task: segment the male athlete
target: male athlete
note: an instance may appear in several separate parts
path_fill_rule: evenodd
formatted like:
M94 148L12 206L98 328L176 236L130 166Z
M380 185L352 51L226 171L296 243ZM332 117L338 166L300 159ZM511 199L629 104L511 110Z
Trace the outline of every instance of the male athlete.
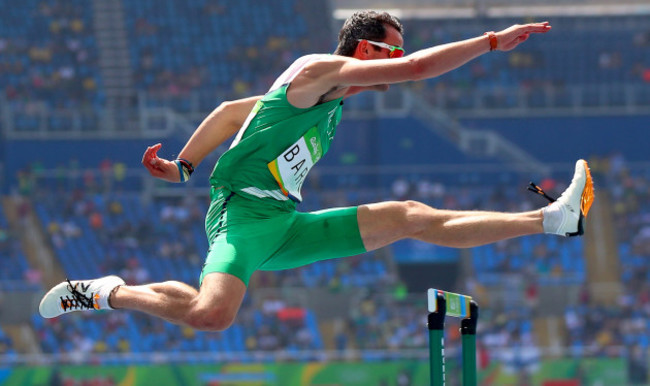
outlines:
M250 277L255 270L279 270L297 267L321 260L354 255L377 249L402 239L411 238L448 247L467 248L525 235L544 233L572 236L583 234L583 221L593 200L592 182L586 161L578 160L571 184L558 200L543 209L519 213L440 210L415 201L386 202L307 213L296 212L296 206L301 200L301 186L309 170L327 151L341 117L342 99L365 90L386 90L389 84L433 78L452 70L481 55L493 50L510 51L532 34L550 31L548 23L515 25L502 31L425 49L404 57L402 27L398 19L386 13L364 11L356 13L345 22L339 34L339 43L334 55L307 55L296 60L276 81L265 96L223 103L202 122L174 162L157 157L160 144L147 148L142 162L153 176L172 182L185 182L204 157L237 132L229 150L220 157L210 177L212 202L205 218L209 249L200 278L200 290L176 281L128 287L118 276L60 283L45 295L39 309L42 316L48 318L80 310L128 309L140 311L201 330L225 330L231 325L240 307Z

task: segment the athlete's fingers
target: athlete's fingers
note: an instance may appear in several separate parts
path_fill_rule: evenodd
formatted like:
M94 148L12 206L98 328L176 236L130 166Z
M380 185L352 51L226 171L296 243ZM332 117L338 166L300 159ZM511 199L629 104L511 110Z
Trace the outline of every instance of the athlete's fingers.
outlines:
M149 159L151 159L153 152L153 147L151 146L149 146L145 151L142 158L142 163L145 164L146 164Z
M157 152L161 147L161 143L148 147L145 152L142 159L142 163L147 169L151 169L151 167L156 167L159 163L160 159L157 156Z
M163 146L159 143L155 145L147 147L143 155L142 162L143 165L152 176L161 179L172 182L177 182L178 178L178 170L173 163L157 156L157 151Z
M161 148L161 144L159 143L152 146L147 147L147 148L143 156L143 163L148 159L153 159L157 158L157 151Z
M505 36L512 36L513 39L518 37L523 34L538 33L544 33L548 32L552 28L548 22L544 22L542 23L536 23L521 25L514 25L507 29L501 32L507 41L510 38Z
M550 25L548 22L542 22L544 23L539 23L529 24L525 26L525 32L528 33L544 33L550 31L552 27Z
M149 154L151 147L147 147L147 148L144 153L142 159L141 163L144 165L145 164L147 159L149 158Z
M151 147L153 151L153 155L156 156L157 156L157 151L161 149L162 145L161 143L157 143Z
M160 159L156 158L151 159L153 158L146 157L148 158L144 159L142 163L145 167L152 175L156 172L161 170L160 165Z

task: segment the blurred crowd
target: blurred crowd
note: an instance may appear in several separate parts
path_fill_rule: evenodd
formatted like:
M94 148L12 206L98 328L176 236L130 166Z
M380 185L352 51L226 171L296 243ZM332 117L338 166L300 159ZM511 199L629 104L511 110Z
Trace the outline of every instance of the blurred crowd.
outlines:
M36 111L43 105L53 108L77 109L88 107L98 107L101 100L99 88L101 84L98 65L98 54L92 26L92 10L79 0L26 0L18 4L4 1L3 8L12 10L5 13L0 24L0 85L7 100L14 105L24 105L27 111Z
M216 100L242 97L264 93L279 74L297 57L312 52L333 52L336 33L321 15L326 8L325 2L314 2L309 8L294 0L275 0L251 7L247 2L222 3L202 0L182 1L167 0L163 3L148 0L139 2L124 2L124 28L130 44L127 53L131 68L133 89L147 92L150 103L168 105L179 111L206 111L212 109ZM487 96L482 103L488 107L516 106L521 95L511 90L518 89L533 100L542 94L536 91L554 92L560 100L565 97L565 86L582 86L643 83L650 82L650 61L644 53L650 42L646 16L618 16L616 22L609 22L609 18L578 19L570 17L554 19L554 31L542 37L536 36L516 51L501 55L487 55L439 79L415 83L413 87L422 90L433 103L450 108L469 106L476 103L475 96L485 92ZM94 13L80 0L29 0L13 5L0 24L0 60L0 84L7 99L28 112L41 109L41 104L57 108L101 107L105 101L99 58L98 38L94 34ZM434 23L420 20L404 20L406 48L410 53L422 48L479 35L484 32L524 21L520 18L494 18L486 20L438 20ZM589 42L588 46L574 42Z
M580 95L584 104L597 103L599 87L647 84L650 80L650 58L645 54L650 43L647 16L629 15L625 16L600 18L554 17L551 23L553 30L543 36L533 36L525 44L513 51L497 55L485 55L442 77L412 84L413 88L420 91L432 104L450 109L471 107L478 105L489 108L503 108L519 106L523 103L531 107L545 102L547 107L561 107L573 102L570 88L575 86L587 88ZM456 20L439 20L434 23L426 20L406 20L406 46L409 52L436 44L441 44L481 35L484 31L495 30L517 23L540 21L529 18L492 18L477 20L469 23ZM623 103L623 99L607 94L611 105ZM648 96L641 92L637 102L649 103ZM552 99L544 101L547 95L554 95ZM588 46L580 42L589 42Z
M305 7L295 0L277 0L251 5L246 2L223 3L200 0L183 2L168 1L161 7L157 1L125 2L126 25L132 44L130 48L134 72L134 82L139 90L147 91L152 98L161 98L170 101L176 110L187 111L191 93L200 96L197 103L207 103L201 111L214 108L215 95L225 98L236 98L262 94L267 91L274 79L298 56L319 45L314 38L320 33L310 31L307 26L308 20L314 30L327 29L328 25L322 19L309 14L319 10L319 6Z

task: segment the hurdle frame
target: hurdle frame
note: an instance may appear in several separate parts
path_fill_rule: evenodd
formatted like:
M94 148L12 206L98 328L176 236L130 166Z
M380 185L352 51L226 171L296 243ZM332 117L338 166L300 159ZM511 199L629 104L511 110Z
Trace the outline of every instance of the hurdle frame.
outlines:
M430 289L428 293L429 299L429 313L427 319L427 325L429 332L430 386L444 386L446 381L444 346L444 327L447 314L447 297L451 295L456 299L460 297L464 300L469 300L468 315L462 319L460 324L462 359L462 386L477 386L476 337L476 331L478 319L478 305L471 297L438 290ZM458 316L466 311L456 309L451 316ZM431 308L433 300L435 300L435 312Z

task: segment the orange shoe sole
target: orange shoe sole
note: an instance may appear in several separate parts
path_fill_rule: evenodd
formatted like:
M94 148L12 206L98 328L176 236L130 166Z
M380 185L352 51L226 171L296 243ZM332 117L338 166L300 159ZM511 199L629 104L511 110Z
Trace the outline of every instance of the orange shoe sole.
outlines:
M581 197L581 202L580 206L581 212L586 218L594 200L594 194L593 181L588 164L585 160L586 183Z

